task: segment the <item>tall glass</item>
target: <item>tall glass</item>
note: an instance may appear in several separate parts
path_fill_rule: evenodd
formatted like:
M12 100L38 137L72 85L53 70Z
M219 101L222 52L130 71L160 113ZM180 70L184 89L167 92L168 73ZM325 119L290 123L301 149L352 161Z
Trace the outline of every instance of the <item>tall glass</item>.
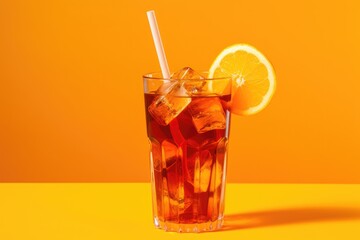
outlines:
M231 97L231 78L203 79L199 80L189 79L162 79L160 73L143 75L144 86L147 133L150 145L150 158L154 225L167 231L188 232L198 232L219 229L223 222L225 185L226 179L227 146L229 137L230 123L230 113L228 108ZM166 91L159 94L159 89L174 88L176 85L177 91ZM198 86L202 87L195 91L188 92ZM201 73L206 77L206 73Z

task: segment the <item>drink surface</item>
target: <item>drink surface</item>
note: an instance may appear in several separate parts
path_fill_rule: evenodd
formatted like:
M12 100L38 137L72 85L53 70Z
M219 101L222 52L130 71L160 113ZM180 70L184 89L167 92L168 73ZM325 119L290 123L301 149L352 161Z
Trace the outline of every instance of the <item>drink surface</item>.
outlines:
M212 222L216 221L223 216L223 205L226 171L226 151L229 134L230 113L227 108L231 95L213 96L205 96L179 97L172 102L181 101L187 103L185 108L168 122L160 121L151 113L154 103L162 96L155 93L145 93L145 99L147 127L147 133L151 147L150 155L151 167L151 175L153 187L153 210L156 224L167 222L181 224L192 224Z

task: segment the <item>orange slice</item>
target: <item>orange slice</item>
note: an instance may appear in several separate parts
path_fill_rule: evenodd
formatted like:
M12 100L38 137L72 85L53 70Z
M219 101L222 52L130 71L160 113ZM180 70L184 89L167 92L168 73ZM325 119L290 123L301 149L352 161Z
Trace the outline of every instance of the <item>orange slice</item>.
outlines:
M275 74L272 65L262 53L252 46L245 44L236 44L224 49L217 57L213 63L209 71L209 78L231 76L232 78L232 89L231 112L240 115L251 115L260 111L266 107L270 101L274 93L276 85Z

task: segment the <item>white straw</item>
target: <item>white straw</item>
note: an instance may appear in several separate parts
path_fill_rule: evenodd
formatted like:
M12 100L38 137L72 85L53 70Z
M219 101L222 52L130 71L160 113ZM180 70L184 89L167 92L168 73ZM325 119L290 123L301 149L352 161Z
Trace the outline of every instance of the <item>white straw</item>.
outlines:
M149 10L151 11L147 11L147 15L151 30L153 39L158 57L163 77L163 78L168 79L170 78L170 73L166 57L161 38L156 19L154 10Z

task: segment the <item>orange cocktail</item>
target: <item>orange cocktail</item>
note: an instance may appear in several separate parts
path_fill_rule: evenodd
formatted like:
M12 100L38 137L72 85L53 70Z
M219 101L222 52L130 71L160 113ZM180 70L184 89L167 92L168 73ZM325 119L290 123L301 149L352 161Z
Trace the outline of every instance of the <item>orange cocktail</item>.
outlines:
M226 157L229 134L230 113L227 107L231 98L231 78L207 79L189 68L185 68L173 75L171 81L158 77L154 74L144 76L146 116L147 122L147 133L151 147L150 151L154 222L157 227L172 231L195 232L220 228L222 223L224 207L224 197L226 174Z

